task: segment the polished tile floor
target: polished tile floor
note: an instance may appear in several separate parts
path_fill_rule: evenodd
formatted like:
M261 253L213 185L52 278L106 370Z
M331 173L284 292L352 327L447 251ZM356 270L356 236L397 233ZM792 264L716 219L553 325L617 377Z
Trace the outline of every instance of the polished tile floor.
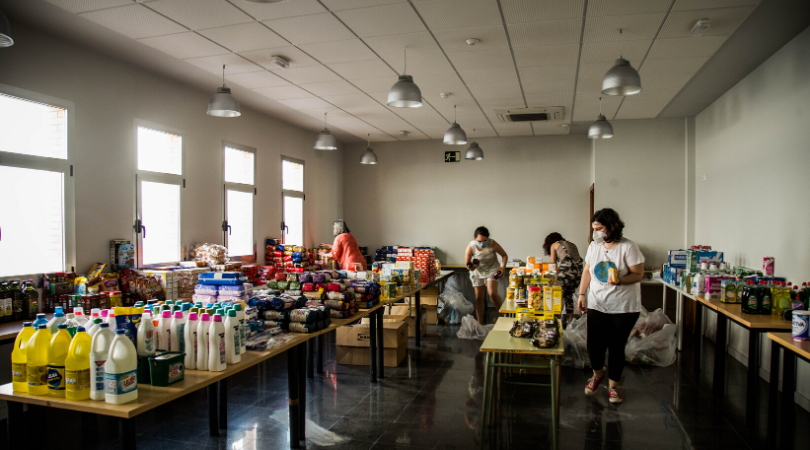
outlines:
M370 385L367 367L334 365L334 343L327 350L326 373L308 381L308 449L328 448L336 450L431 449L478 449L482 439L479 431L483 359L478 351L479 342L455 339L456 326L432 326L420 352L411 347L407 358L399 368L387 368L384 381ZM561 399L560 449L688 449L713 448L764 449L768 384L761 380L757 428L745 428L745 366L728 357L726 398L718 402L711 394L712 343L705 341L703 371L695 378L690 351L685 351L674 366L663 368L628 366L623 384L624 405L610 406L604 388L590 399L582 394L589 374L582 370L564 368ZM136 418L138 449L188 449L209 447L232 450L288 449L286 358L281 357L244 371L229 380L229 428L219 439L208 436L206 391L202 390ZM498 426L485 435L483 447L492 449L551 448L549 396L547 388L506 386L500 393ZM87 449L81 445L79 414L47 409L45 416L27 424L41 439L42 447ZM810 436L810 427L792 425L809 423L810 415L796 406L792 424L786 424L784 434L791 430L794 448L805 448ZM117 448L117 423L100 417L95 435L102 449ZM685 347L692 348L688 334Z

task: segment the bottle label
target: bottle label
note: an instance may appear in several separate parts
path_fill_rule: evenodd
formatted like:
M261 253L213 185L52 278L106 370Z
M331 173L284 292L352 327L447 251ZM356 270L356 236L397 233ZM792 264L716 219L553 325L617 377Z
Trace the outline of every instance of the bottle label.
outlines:
M45 386L47 383L47 365L39 366L34 366L28 365L27 379L29 386Z
M168 372L168 383L170 384L182 380L184 376L184 366L182 362L178 362L170 365Z
M185 324L178 324L177 330L178 336L177 338L179 343L178 346L178 351L180 352L184 352L185 350L185 345L184 332Z
M757 308L757 301L756 297L752 296L749 296L748 304L748 308L752 310L756 310Z
M763 309L770 310L771 308L771 299L769 295L764 295L762 298L762 305Z
M85 369L83 370L65 370L65 378L66 390L70 392L76 392L90 389L90 369Z
M245 325L244 323L240 323L240 328L239 326L240 332L240 346L245 346L246 342L246 334Z
M106 394L111 395L123 395L137 390L137 369L120 374L106 373L105 377L106 385Z
M198 334L195 330L192 334L193 348L193 357L195 357L195 359L198 352Z
M13 382L20 383L27 383L27 364L17 363L12 363L12 378Z
M172 341L171 337L171 333L170 329L167 329L166 332L166 336L167 340L166 345L164 350L171 351L171 341Z
M91 367L91 376L93 385L93 389L97 391L105 391L105 367L106 360L101 361L97 360L94 363L94 367Z
M154 330L150 329L145 332L144 344L146 353L150 354L155 352L155 335Z
M48 365L47 383L50 390L59 391L65 391L65 366L60 366Z
M241 328L237 325L238 326L234 326L233 341L234 339L234 354L239 356L241 347L240 342L240 337L239 328Z
M220 364L226 364L226 360L225 339L225 334L224 332L219 334L219 346L220 360Z

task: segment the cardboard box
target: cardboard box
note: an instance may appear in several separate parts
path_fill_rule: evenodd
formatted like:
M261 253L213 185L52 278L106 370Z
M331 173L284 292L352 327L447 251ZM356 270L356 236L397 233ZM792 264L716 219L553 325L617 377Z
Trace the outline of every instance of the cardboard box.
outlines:
M370 364L369 351L369 325L347 326L336 328L336 360L337 364L366 365ZM384 366L389 367L397 367L407 354L408 342L408 326L405 322L397 320L387 322L384 318L383 330Z
M424 302L425 298L422 296L420 303L423 309L423 313L427 316L427 325L438 325L438 309L437 304L430 304ZM403 299L406 300L402 303L393 303L394 307L399 306L403 306L407 307L409 304L413 307L415 307L415 300L411 299Z
M415 317L407 315L407 308L405 308L405 314L400 311L390 315L383 315L383 323L405 322L408 326L408 337L415 337ZM422 320L422 326L420 329L420 333L422 337L426 336L427 323L426 322L427 317L423 313ZM361 319L361 324L369 324L369 319L367 318Z
M368 366L370 362L369 348L338 346L336 348L336 363L346 365L357 365ZM385 348L383 352L384 367L398 367L400 363L404 360L408 349L404 346L395 349Z
M408 334L409 337L415 337L416 335L415 329L416 321L415 314L416 316L416 310L405 305L401 306L391 306L391 309L389 313L392 316L383 316L386 317L404 317L403 321L407 323L409 327ZM422 305L422 309L420 333L422 337L426 336L427 327L428 323L429 311L428 305Z

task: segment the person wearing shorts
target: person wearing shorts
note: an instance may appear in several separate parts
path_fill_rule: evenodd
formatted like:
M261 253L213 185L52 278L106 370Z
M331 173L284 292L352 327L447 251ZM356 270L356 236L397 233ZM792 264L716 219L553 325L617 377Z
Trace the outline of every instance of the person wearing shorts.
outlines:
M496 242L489 238L489 230L482 226L476 229L474 233L474 240L469 243L465 255L465 263L470 271L470 278L475 291L475 304L476 316L480 324L485 324L485 294L487 289L496 309L500 309L503 300L498 293L498 281L506 272L506 264L508 257L503 248ZM497 255L502 257L502 263L498 264Z

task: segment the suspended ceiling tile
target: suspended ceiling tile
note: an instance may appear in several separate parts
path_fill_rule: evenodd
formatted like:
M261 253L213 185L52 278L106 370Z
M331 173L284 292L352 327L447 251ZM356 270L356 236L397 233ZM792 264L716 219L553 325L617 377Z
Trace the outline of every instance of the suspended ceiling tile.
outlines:
M379 134L372 134L369 138L372 143L375 142L394 142L398 140L394 138L385 134L381 134L377 133ZM359 135L358 135L360 137L364 137Z
M75 13L79 13L120 6L129 5L133 4L132 0L46 0L47 2L66 10Z
M380 105L374 99L365 94L345 94L347 95L324 96L323 99L344 110L351 112L351 108L356 107L360 107L372 105Z
M472 101L472 98L459 76L454 73L452 74L434 74L422 77L417 80L415 80L420 88L423 98L427 98L431 102L436 102L434 106L441 103L448 104L452 107L453 104L461 104L465 101ZM449 97L445 99L440 98L440 93L450 93Z
M671 0L590 0L588 4L587 17L600 16L611 16L650 13L667 12L673 1Z
M698 38L692 37L684 38L662 39L656 39L654 44L647 58L652 59L690 58L699 57L710 57L721 47L728 37L726 34L722 36L706 36Z
M448 53L459 52L483 52L495 50L508 49L509 45L503 25L497 25L495 26L439 30L434 31L434 35L443 49ZM473 45L466 44L466 39L475 38L481 41Z
M721 8L748 6L755 6L759 4L761 0L678 0L673 7L673 11Z
M298 110L312 109L319 108L323 108L331 106L328 102L316 97L309 98L287 99L281 99L277 101L291 108Z
M595 78L584 78L580 76L577 81L576 86L576 91L578 96L580 92L587 92L591 93L595 92L601 95L601 91L602 87L603 77Z
M300 110L301 113L314 117L323 121L324 117L324 113L328 113L328 121L330 122L338 117L350 117L350 115L333 106L328 106L326 107Z
M500 109L521 108L525 107L523 96L514 96L484 99L479 99L480 106L488 113L494 109Z
M184 61L216 75L222 76L222 66L226 64L226 77L233 74L252 72L256 72L263 69L255 64L236 54L231 53L221 55L198 58L186 59Z
M80 16L134 39L178 33L187 31L186 28L154 12L139 4L107 9L80 14Z
M337 81L332 81L302 84L301 87L314 94L320 97L325 96L336 95L353 94L360 93L360 91L347 82L342 80L335 80Z
M360 89L366 92L382 91L391 87L396 81L396 76L392 73L391 75L380 77L369 78L351 79L351 82Z
M501 87L511 85L518 86L518 81L517 74L514 67L508 67L503 68L481 69L470 69L458 71L467 86L489 86L489 89L496 90Z
M390 129L394 128L398 130L404 129L409 126L400 118L391 113L387 113L385 114L357 116L362 120L376 127L383 129Z
M233 51L241 52L281 47L288 45L288 42L258 22L252 22L243 24L199 30L199 33Z
M258 72L254 72L228 75L226 78L229 82L235 83L250 89L289 85L290 83L280 78L272 72L262 70Z
M448 56L458 71L461 72L467 70L477 70L492 67L513 67L513 59L509 48L505 49L476 52L470 52L448 53Z
M415 33L408 33L386 36L369 37L363 39L380 57L387 61L395 61L394 67L401 71L403 61L403 51L407 46L409 57L415 53L427 50L434 50L439 49L429 32L417 32Z
M429 2L415 3L416 8L431 30L439 30L496 25L500 25L502 22L497 2L493 0L437 0Z
M612 42L592 42L583 44L581 60L580 64L597 63L612 63L621 56L628 60L632 60L639 61L643 60L653 42L650 38L642 40L631 40L620 42L616 41Z
M226 54L230 52L219 45L204 38L193 32L186 32L169 35L138 39L138 41L172 56L179 59L187 59Z
M548 65L536 67L527 67L518 69L522 84L539 84L550 80L554 81L559 80L575 79L577 66L572 64L570 65Z
M511 24L507 25L510 35L513 48L574 44L578 44L581 32L582 22L580 19L568 19L561 20L515 24Z
M303 45L300 46L301 49L323 64L342 63L372 60L378 60L377 56L359 39L349 39L349 40L326 42Z
M407 0L322 0L326 7L333 11L338 11L350 9L364 8L389 4L403 3L407 3Z
M380 91L378 92L371 92L365 93L369 96L378 104L387 105L388 91Z
M644 91L640 94L626 97L615 118L616 120L629 119L640 119L653 118L657 117L660 112L670 101L677 94L678 90L671 90L667 91L657 91L645 94Z
M591 121L595 120L600 110L599 98L602 97L601 109L603 114L608 118L612 118L620 104L623 97L619 96L605 96L598 92L578 92L574 106L573 121Z
M570 115L570 110L573 105L573 93L566 93L562 94L527 95L526 100L530 108L531 107L538 107L561 106L565 108L565 113L566 117Z
M239 7L258 20L268 20L312 14L324 13L327 10L316 0L295 0L276 3L259 3L247 1L237 1Z
M750 6L747 7L714 9L708 9L692 11L680 11L671 13L659 36L661 38L691 37L691 31L697 21L704 18L711 18L711 26L703 36L731 35L756 7Z
M567 93L575 91L574 90L575 79L568 79L566 80L546 80L536 83L524 83L523 88L525 96L533 95L550 94Z
M354 135L365 139L368 133L374 136L386 136L386 134L377 128L355 117L348 116L346 117L335 117L334 121L329 121L329 128L336 127L349 132Z
M321 14L315 14L262 21L269 27L294 44L299 45L322 42L351 39L356 37L345 26L330 13L323 13Z
M314 96L299 87L291 85L283 86L252 89L255 92L275 100L281 100L301 98L309 98Z
M584 0L501 0L501 5L506 23L512 24L517 23L535 22L575 18L582 17L584 10Z
M421 125L434 126L437 124L446 124L447 122L441 115L432 108L425 105L423 107L417 108L393 108L389 107L390 111L412 125L419 127Z
M645 61L639 72L642 79L642 88L644 85L644 80L650 78L664 77L676 74L684 74L690 77L698 71L709 58L704 56L703 58L691 58L663 59L649 60Z
M614 60L609 62L603 62L580 64L579 73L579 79L597 79L602 80L607 72L614 66ZM630 60L630 65L637 70L639 70L640 60Z
M159 0L145 4L150 8L187 27L194 30L251 22L252 18L228 2L220 0Z
M517 67L534 67L549 64L576 64L579 53L579 44L571 44L569 45L547 46L535 47L515 48L514 51L515 60Z
M570 134L570 127L564 125L568 124L557 121L551 122L532 122L535 136L550 135L566 135Z
M245 52L242 52L241 55L268 69L275 70L279 67L269 64L273 56L280 56L289 61L291 69L319 65L319 63L302 51L295 47L290 46Z
M306 66L308 67L291 68L284 70L273 70L277 75L295 84L315 83L320 82L338 80L341 78L325 66Z
M665 13L656 13L654 14L638 14L617 16L595 17L587 17L583 39L583 42L609 42L616 41L649 40L654 39L666 15Z
M374 99L368 98L373 101L369 103L361 105L349 106L344 106L343 109L352 114L360 116L361 115L368 115L383 114L389 111L387 107L380 104L372 100Z
M412 75L415 80L419 77L432 74L452 74L455 72L447 58L439 49L416 49L411 52L409 48L408 57L407 74ZM398 63L397 58L393 60L385 60L396 70L402 66Z
M532 124L528 123L498 123L493 126L500 136L533 136Z
M361 37L370 37L391 35L425 31L424 25L410 5L406 3L340 11L335 14L355 33Z
M517 82L511 83L504 83L497 86L493 86L487 83L477 84L468 84L475 97L479 102L489 100L496 99L500 97L522 97L523 94Z
M476 141L482 138L495 137L499 137L496 131L491 125L487 125L477 129L474 136L472 134L468 135L468 141ZM486 144L481 145L482 150L486 153ZM463 151L467 150L463 147L461 147Z

